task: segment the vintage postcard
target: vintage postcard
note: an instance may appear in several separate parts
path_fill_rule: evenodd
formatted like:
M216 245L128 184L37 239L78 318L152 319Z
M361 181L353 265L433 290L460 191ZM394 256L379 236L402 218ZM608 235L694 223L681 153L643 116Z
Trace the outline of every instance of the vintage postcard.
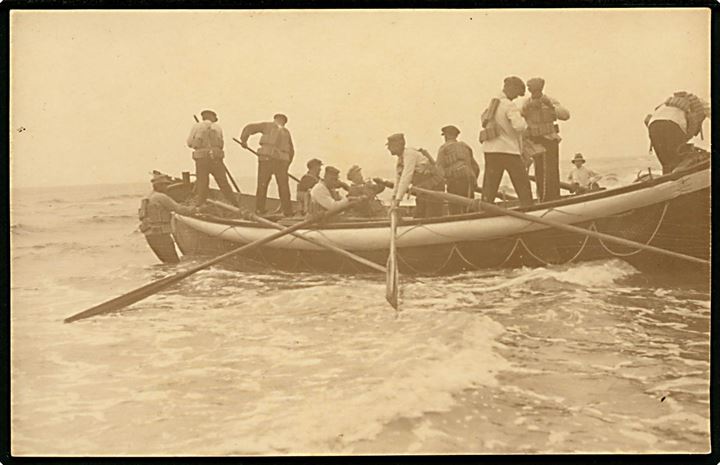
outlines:
M710 10L701 8L628 9L222 10L14 10L10 12L11 453L15 456L248 456L407 454L705 454L710 452Z

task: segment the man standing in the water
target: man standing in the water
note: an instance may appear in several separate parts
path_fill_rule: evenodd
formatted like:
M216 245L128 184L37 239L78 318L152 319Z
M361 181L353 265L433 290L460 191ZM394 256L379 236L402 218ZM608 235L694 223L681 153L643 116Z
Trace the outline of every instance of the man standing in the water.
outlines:
M256 204L256 214L264 214L268 188L270 180L274 175L277 185L283 214L288 217L293 215L292 205L290 196L288 170L295 153L291 134L285 126L288 120L287 116L283 114L275 114L272 122L251 123L245 126L240 137L240 143L244 148L248 148L247 141L250 136L258 133L262 134L259 142L260 146L258 153L259 157L257 177Z

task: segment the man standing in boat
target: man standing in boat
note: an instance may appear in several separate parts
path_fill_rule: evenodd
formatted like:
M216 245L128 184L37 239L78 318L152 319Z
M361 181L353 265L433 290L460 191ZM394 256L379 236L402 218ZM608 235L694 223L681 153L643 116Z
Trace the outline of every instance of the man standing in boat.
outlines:
M409 190L411 184L416 187L438 191L444 191L444 180L440 171L436 166L430 154L425 151L406 147L406 142L403 134L398 133L388 137L386 144L390 153L397 157L396 168L396 177L393 195L393 200L395 204L399 203ZM414 218L425 218L443 216L443 202L432 199L428 199L421 197L415 197L416 204L414 212Z
M187 140L187 146L193 149L192 157L195 161L196 169L196 193L199 205L203 205L208 197L209 187L209 177L211 173L224 196L232 205L239 206L236 198L227 178L227 169L223 162L224 154L224 145L222 128L217 124L218 119L215 112L210 110L203 110L201 114L202 121L197 122L192 128Z
M158 258L164 263L178 263L179 259L176 252L174 240L171 234L171 213L176 212L187 215L194 213L197 209L181 205L174 201L166 192L167 186L173 182L170 177L156 172L151 181L154 190L142 200L138 215L141 222L140 230L145 236L147 242Z
M503 175L507 170L521 205L531 205L533 201L530 183L521 155L522 151L522 138L527 125L520 112L513 100L525 94L525 84L521 79L515 76L511 76L504 79L503 91L496 98L492 99L488 107L483 113L482 119L483 129L480 134L480 141L483 145L485 164L483 180L483 201L493 203Z
M250 136L258 133L262 134L259 142L260 146L258 153L259 157L257 177L256 204L256 214L264 214L268 188L270 180L274 175L277 185L283 213L286 217L293 216L292 205L290 195L288 170L295 153L291 134L285 126L289 118L283 114L275 114L272 122L251 123L245 126L241 132L240 143L244 148L248 148L247 141Z
M560 198L559 149L560 136L557 120L565 121L570 118L569 112L555 99L543 94L545 82L542 78L533 78L527 81L527 87L532 96L523 105L522 114L528 124L526 135L530 144L538 144L541 148L534 157L534 161L537 196L540 201L548 201Z
M473 152L470 146L464 142L457 140L460 131L456 126L451 125L441 128L441 134L446 141L439 149L437 157L437 165L444 177L447 185L447 192L469 198L474 198L474 193L477 186L477 178L479 174L479 167L473 156ZM458 214L465 212L465 207L452 204L448 206L450 214Z
M702 138L702 125L705 119L710 117L710 109L709 104L693 94L683 91L679 91L656 108L652 114L647 115L645 122L648 128L651 145L663 168L663 174L670 173L681 162L681 156L678 149L692 138L700 134Z

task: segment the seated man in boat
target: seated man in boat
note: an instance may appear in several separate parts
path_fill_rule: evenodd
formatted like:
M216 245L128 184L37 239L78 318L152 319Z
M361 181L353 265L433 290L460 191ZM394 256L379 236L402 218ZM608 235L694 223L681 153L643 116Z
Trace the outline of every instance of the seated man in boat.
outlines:
M586 161L581 153L576 153L572 161L572 162L575 167L568 175L568 180L572 187L572 192L576 194L582 194L588 192L600 190L600 188L597 182L601 177L595 172L585 167L584 165Z
M307 162L307 172L300 180L297 186L297 190L296 199L300 205L300 214L304 216L307 214L310 202L310 189L318 183L320 179L320 173L322 165L322 161L318 159L314 158Z
M662 166L664 174L670 173L680 162L682 158L679 149L692 138L702 134L702 126L705 118L710 118L710 109L709 104L695 95L680 90L657 107L653 113L647 115L645 121L648 131L651 146Z
M530 181L522 158L522 138L527 125L518 108L512 101L518 97L525 95L525 84L521 79L515 76L505 78L502 93L492 100L481 117L483 129L480 133L480 141L483 147L485 162L482 199L486 202L492 203L496 196L503 174L507 171L522 206L527 206L533 203Z
M222 128L217 123L218 119L216 113L210 110L201 111L202 121L197 122L192 128L187 140L187 146L193 149L192 157L196 166L196 192L199 205L203 205L207 200L209 189L209 177L212 173L218 186L229 203L235 206L239 206L238 202L227 178L227 169L223 162L224 154L224 145Z
M353 165L348 171L347 178L351 183L348 187L348 197L364 197L365 199L345 212L346 216L369 218L380 217L385 217L387 213L387 209L382 204L376 195L384 191L385 187L384 184L378 183L371 180L364 180L361 168L357 165Z
M167 186L172 183L171 177L156 172L151 180L153 190L147 197L142 200L138 214L141 222L140 227L149 245L159 259L164 263L178 263L179 261L171 231L171 213L176 212L186 215L195 213L198 209L181 205L176 202L166 193Z
M336 190L344 184L339 178L340 173L338 169L332 166L326 166L323 179L314 186L310 192L310 203L307 215L309 217L315 216L323 212L332 211L345 206L353 199L352 197L342 198Z
M441 134L446 141L439 149L437 157L437 165L443 173L447 187L447 192L473 199L477 185L477 178L479 174L479 167L473 156L473 152L470 146L464 142L457 140L460 131L456 126L451 125L441 128ZM450 203L448 207L450 215L466 212L466 207Z
M397 156L396 169L397 174L394 186L393 203L399 203L409 190L411 184L416 187L438 191L444 191L445 183L440 170L436 166L434 161L427 151L408 148L403 134L398 133L388 137L386 144L391 155ZM415 218L441 217L443 213L443 202L439 200L416 197L414 214Z

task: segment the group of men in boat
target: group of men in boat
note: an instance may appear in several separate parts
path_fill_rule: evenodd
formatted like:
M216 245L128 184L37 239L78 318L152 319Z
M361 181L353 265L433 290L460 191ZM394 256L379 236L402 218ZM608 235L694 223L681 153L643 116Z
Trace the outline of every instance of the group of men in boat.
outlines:
M451 124L440 129L444 140L435 159L426 150L409 147L402 133L393 134L387 138L387 149L396 159L396 176L392 198L393 206L397 206L412 186L474 198L475 192L481 192L483 202L494 202L503 174L507 170L521 206L531 205L533 200L528 169L533 164L539 202L551 201L560 198L559 153L560 140L558 122L568 120L571 114L555 99L543 93L545 82L541 77L525 81L516 76L504 78L502 92L492 99L482 114L479 140L482 144L485 164L482 187L477 182L480 170L470 146L457 138L461 131ZM153 193L144 199L140 213L143 229L152 248L161 249L160 254L176 255L169 232L171 212L191 213L201 211L208 197L211 174L229 204L240 206L228 180L228 171L224 163L224 139L216 113L210 110L201 112L201 120L194 125L187 140L196 166L196 208L179 205L162 192L171 181L166 175L157 174L152 178ZM355 199L351 215L362 217L384 216L388 211L376 197L389 184L381 179L365 180L360 166L354 165L346 172L350 185L340 180L340 169L327 165L321 178L322 160L312 159L307 164L308 171L298 183L297 194L301 214L312 214L340 207ZM661 104L645 119L651 144L663 168L663 174L671 172L681 163L689 140L702 132L703 120L710 117L710 106L694 94L678 91ZM273 116L273 121L247 124L242 130L239 143L249 151L248 140L253 134L260 134L257 171L256 214L264 215L269 183L273 176L277 184L282 214L288 217L296 215L290 197L288 168L296 155L286 115L280 113ZM585 167L582 154L576 154L572 161L576 168L567 176L573 193L582 193L598 189L598 175ZM421 196L416 198L414 217L421 218L442 216L443 202ZM526 87L531 95L521 107L514 104L515 99L525 95ZM448 206L450 215L464 213L464 207ZM348 192L344 199L337 191L341 188Z

